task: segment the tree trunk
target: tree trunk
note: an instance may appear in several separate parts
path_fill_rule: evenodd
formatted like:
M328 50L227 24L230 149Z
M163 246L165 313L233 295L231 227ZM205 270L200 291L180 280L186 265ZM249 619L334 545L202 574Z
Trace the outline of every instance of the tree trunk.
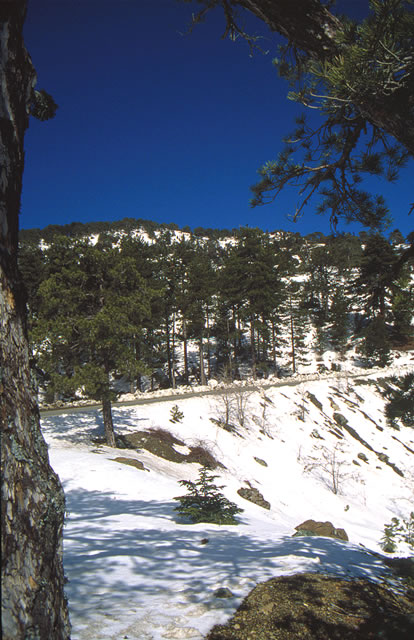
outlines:
M116 442L113 424L112 415L112 408L111 401L107 396L102 399L102 407L104 426L105 436L107 445L111 447L116 447Z
M26 312L17 265L18 224L23 168L23 141L28 122L28 110L31 91L35 81L35 72L23 43L22 32L27 3L23 0L0 4L1 81L2 89L0 108L0 155L2 159L0 226L0 389L2 400L0 411L2 436L1 458L2 462L2 525L1 529L2 563L2 636L4 640L25 640L29 638L67 640L71 635L66 601L63 588L64 580L62 561L62 534L65 505L63 492L58 477L50 467L47 448L40 430L40 418L30 371L25 316Z
M199 338L199 352L200 374L200 384L203 386L207 384L206 379L204 366L204 362L203 341L203 337L202 332Z
M256 379L256 358L255 335L255 331L254 320L253 318L250 322L250 336L251 354L252 376L255 381Z
M176 381L175 376L176 370L175 349L175 329L176 325L175 320L175 311L173 314L172 336L172 349L171 353L172 359L172 388L175 389L176 387Z
M294 322L293 313L292 300L290 296L289 300L290 310L290 318L291 340L291 346L292 352L291 350L292 358L292 372L296 374L296 365L295 342L295 337Z
M274 320L272 319L271 323L272 329L272 352L274 368L275 372L277 371L277 364L276 343L276 329Z
M206 315L207 345L207 375L210 380L211 377L211 356L210 335L210 329L209 312L209 308L207 305L206 311Z
M184 380L185 384L188 384L189 380L188 357L188 351L187 328L187 324L186 319L184 316L182 321L183 337L183 348L184 370Z

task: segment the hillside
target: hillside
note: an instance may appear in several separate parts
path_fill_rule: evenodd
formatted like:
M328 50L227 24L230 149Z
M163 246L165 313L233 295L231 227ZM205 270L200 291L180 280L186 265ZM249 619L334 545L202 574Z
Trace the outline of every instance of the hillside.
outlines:
M145 221L129 220L111 224L72 225L24 232L21 241L20 265L28 295L30 337L45 403L86 397L108 403L127 385L131 392L199 385L214 381L254 380L290 375L343 370L353 372L394 363L404 364L413 358L414 277L410 258L412 246L395 230L389 240L377 234L326 236L317 233L307 237L284 232L265 233L248 227L233 231L205 230L186 231Z
M170 400L114 409L115 431L120 449L107 448L99 410L43 416L42 423L52 464L63 482L68 508L64 545L67 586L74 640L192 638L200 640L215 625L224 623L258 582L299 573L326 574L342 578L368 580L394 594L394 606L404 592L403 585L387 568L380 545L385 526L394 517L407 520L414 504L414 432L410 427L389 428L384 415L384 391L391 382L378 373L355 379L344 377L250 390L242 386L213 395ZM177 515L174 498L185 493L178 480L196 480L201 463L214 464L226 497L243 509L237 526L184 523ZM349 540L315 536L292 537L297 526L309 519L331 522L336 529L344 529ZM400 543L396 555L408 555L410 548ZM254 504L237 493L242 488L244 495L261 504ZM405 630L410 618L404 617Z

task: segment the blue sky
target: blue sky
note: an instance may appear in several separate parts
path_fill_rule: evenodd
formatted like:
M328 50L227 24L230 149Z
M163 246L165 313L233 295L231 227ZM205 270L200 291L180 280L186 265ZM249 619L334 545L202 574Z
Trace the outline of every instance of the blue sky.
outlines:
M299 224L288 219L298 201L294 189L287 190L274 204L251 209L249 186L256 181L257 169L268 160L276 158L300 108L286 99L287 85L279 79L270 61L276 53L277 38L255 19L247 20L249 29L265 36L260 45L271 53L250 57L246 43L221 39L225 24L221 11L214 12L189 35L182 35L196 6L178 3L174 0L30 0L24 38L38 73L38 89L45 88L60 106L55 119L42 123L32 119L26 137L26 161L20 223L22 228L132 217L184 225L231 229L244 225L309 233L315 231L330 232L328 219L314 215L309 207ZM396 185L375 181L375 191L386 196L394 221L390 229L399 228L405 236L414 228L414 215L408 217L409 204L413 201L411 186L413 170L412 162ZM358 232L362 227L356 225L340 229ZM346 1L357 7L359 2Z

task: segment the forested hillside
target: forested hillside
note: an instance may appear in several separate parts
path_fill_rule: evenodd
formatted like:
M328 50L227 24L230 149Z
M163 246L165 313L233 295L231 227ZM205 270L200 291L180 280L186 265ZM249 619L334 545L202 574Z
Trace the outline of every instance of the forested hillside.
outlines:
M404 238L396 230L389 238L376 234L322 236L316 233L306 237L285 232L266 233L258 229L246 227L232 232L186 231L166 225L130 220L112 224L74 225L24 232L21 237L20 267L28 293L29 329L36 368L47 402L72 398L79 393L102 402L109 443L112 437L111 408L121 378L131 392L191 384L206 384L211 378L228 380L285 375L300 372L338 370L348 361L359 367L387 366L396 350L409 350L414 347L412 322L414 305L412 266L400 258L414 237Z

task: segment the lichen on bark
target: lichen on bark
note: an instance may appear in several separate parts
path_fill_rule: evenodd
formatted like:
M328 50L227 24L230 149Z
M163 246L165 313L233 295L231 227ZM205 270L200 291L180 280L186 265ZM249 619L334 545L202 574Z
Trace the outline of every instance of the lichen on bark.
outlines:
M30 101L36 76L29 56L24 46L22 32L27 3L22 0L0 3L0 44L1 54L0 151L2 155L0 217L0 412L2 444L1 451L2 477L2 526L1 531L2 553L2 636L4 640L39 639L67 640L70 636L67 603L64 594L64 579L62 559L62 534L65 505L63 492L58 478L50 466L47 448L41 433L39 414L31 376L26 332L25 301L17 266L18 225L24 157L23 141L28 122Z

